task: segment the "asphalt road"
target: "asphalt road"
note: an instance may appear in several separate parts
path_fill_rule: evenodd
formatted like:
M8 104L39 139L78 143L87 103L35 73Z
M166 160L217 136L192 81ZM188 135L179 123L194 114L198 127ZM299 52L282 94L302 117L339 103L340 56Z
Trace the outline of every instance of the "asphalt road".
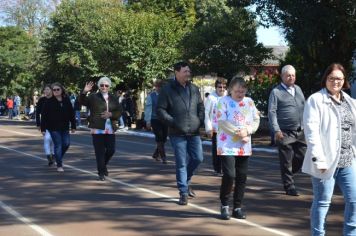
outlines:
M0 235L11 235L20 236L35 235L58 236L73 235L77 236L100 235L221 235L257 236L278 235L309 235L309 209L312 198L310 179L307 175L299 174L295 177L301 197L285 196L281 183L277 156L272 152L256 151L250 159L248 180L244 205L247 216L246 220L233 219L229 221L219 220L219 197L220 177L214 176L211 167L210 146L204 146L204 154L205 160L192 182L197 198L190 199L188 207L177 205L178 192L176 188L174 161L170 144L166 144L169 161L167 165L154 161L151 157L154 146L154 139L122 133L117 134L117 150L109 168L110 175L105 182L97 181L96 166L90 134L86 131L79 131L71 137L71 146L64 159L64 173L57 173L55 167L49 168L43 152L43 143L41 135L31 122L2 120L0 122ZM328 235L334 236L342 235L343 211L343 199L337 189L328 218Z

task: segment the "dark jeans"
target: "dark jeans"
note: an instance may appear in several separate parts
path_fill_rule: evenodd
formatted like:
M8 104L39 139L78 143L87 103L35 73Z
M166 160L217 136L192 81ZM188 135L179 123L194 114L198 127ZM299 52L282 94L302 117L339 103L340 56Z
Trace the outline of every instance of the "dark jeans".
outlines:
M220 198L222 206L228 206L228 202L229 198L235 180L235 185L233 197L233 204L234 208L241 208L244 195L247 177L248 165L248 156L217 156L222 159L222 166L223 174L221 186L220 191Z
M152 119L151 122L152 129L155 136L155 140L158 144L158 142L163 142L163 143L167 141L168 127L162 123L162 122L157 119Z
M217 133L214 132L212 136L212 162L213 168L215 172L220 173L222 172L222 158L217 156Z
M125 126L129 127L130 128L131 128L132 122L132 118L130 114L126 114L128 113L124 111L123 113L123 117L122 115L124 122Z
M190 183L192 177L198 167L203 160L203 156L202 145L200 136L170 136L171 143L174 150L176 165L176 174L177 186L179 190L180 195L188 195L188 187Z
M70 137L68 129L67 131L49 131L54 145L54 152L57 165L57 167L62 167L62 163L63 157L70 145Z
M13 110L14 109L10 108L8 110L8 115L9 119L13 119L13 114L14 116L13 111Z
M107 165L114 154L115 152L115 135L113 134L92 134L92 139L95 152L98 174L101 175L105 175L103 174L107 172Z
M295 188L293 174L298 172L301 169L303 162L307 146L305 142L304 135L304 131L292 131L282 130L284 136L283 140L277 142L279 154L280 167L281 175L282 182L285 190Z

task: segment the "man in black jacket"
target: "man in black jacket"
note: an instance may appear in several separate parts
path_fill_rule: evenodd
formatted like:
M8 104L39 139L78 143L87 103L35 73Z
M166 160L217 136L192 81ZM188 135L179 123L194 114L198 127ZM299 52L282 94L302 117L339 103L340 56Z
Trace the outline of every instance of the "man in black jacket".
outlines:
M191 72L188 64L184 62L180 62L174 65L175 78L162 88L158 98L157 110L158 118L169 127L169 137L175 153L177 186L180 194L179 205L187 205L188 201L188 195L195 198L195 194L189 185L194 172L199 165L203 160L202 144L199 133L199 129L204 121L204 105L198 87L189 82Z

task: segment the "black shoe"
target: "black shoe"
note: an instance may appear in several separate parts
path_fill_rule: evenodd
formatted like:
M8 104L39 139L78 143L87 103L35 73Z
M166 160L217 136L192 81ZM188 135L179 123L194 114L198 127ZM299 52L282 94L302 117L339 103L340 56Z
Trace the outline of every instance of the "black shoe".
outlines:
M241 208L235 208L232 215L234 218L241 219L246 219L246 215L245 214L242 210Z
M221 211L221 219L225 220L229 220L230 219L229 206L221 206L220 213Z
M98 180L101 181L105 181L105 176L103 175L99 175L99 176Z
M152 156L152 158L157 160L157 159L159 156L158 148L156 148Z
M196 195L191 186L188 186L188 196L192 198L195 198L196 196Z
M49 166L53 166L54 163L52 155L47 155L48 165Z
M179 205L187 205L188 203L188 196L184 194L181 194L178 202Z
M109 173L107 169L105 169L103 173L104 175L105 176L109 176Z
M162 157L162 162L163 164L167 164L167 158L166 157Z
M299 196L299 194L296 190L295 188L291 188L286 190L286 195L295 196Z

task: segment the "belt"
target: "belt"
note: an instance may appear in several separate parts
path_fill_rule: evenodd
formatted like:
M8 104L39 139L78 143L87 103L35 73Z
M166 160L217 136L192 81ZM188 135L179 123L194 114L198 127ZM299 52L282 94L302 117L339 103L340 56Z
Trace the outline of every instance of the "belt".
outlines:
M286 129L282 129L282 131L293 132L294 131L295 133L295 131L299 132L303 131L303 128L302 127L298 127L296 130Z

